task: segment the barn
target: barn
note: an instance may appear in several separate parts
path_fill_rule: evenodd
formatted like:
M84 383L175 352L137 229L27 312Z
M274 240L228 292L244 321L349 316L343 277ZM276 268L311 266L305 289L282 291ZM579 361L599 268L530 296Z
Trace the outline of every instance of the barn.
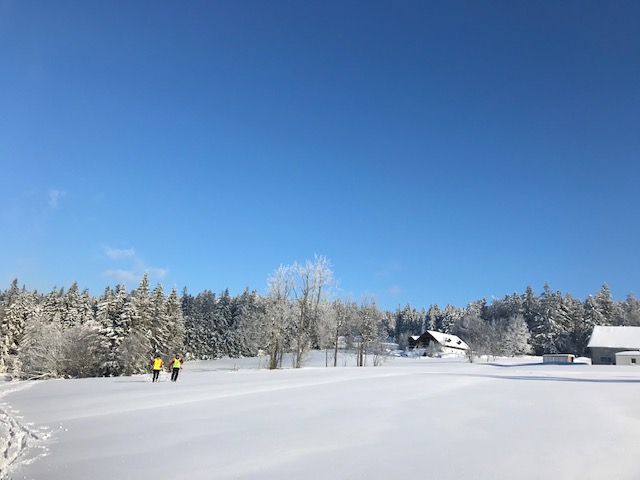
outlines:
M600 364L611 365L616 363L617 354L621 352L640 351L640 327L630 326L595 326L587 347L590 351L593 365Z

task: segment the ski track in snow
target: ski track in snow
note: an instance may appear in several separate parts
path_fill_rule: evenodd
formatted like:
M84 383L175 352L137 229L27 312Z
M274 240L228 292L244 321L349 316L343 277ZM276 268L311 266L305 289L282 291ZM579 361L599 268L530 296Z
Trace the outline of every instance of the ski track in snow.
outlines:
M33 428L28 424L22 423L16 413L5 403L0 403L0 480L11 480L12 478L9 474L9 470L17 466L30 463L36 459L47 454L47 449L42 443L51 435L44 429L40 430ZM20 382L0 382L0 399L8 394L32 387L34 381ZM26 458L27 452L37 447L41 449L40 454Z

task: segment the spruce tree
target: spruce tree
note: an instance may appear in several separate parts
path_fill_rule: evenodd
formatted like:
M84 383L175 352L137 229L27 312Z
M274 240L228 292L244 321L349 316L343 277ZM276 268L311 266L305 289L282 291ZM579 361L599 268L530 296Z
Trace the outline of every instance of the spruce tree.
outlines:
M149 341L151 350L154 354L158 353L167 358L171 353L168 348L169 338L169 332L168 317L165 302L165 298L162 285L158 284L151 294L149 305L149 312L150 316L149 325L150 328L145 332Z
M167 334L168 332L167 347L172 354L181 353L184 352L185 330L185 323L181 306L181 301L177 293L176 287L174 286L166 301Z

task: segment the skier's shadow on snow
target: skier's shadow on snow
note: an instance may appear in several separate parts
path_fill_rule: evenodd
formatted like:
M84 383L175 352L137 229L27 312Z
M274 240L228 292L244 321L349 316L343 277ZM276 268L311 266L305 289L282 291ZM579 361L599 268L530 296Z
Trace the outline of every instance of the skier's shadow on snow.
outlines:
M114 380L114 383L152 383L151 380L147 379L132 379L124 380L120 379L122 380Z
M115 383L153 383L150 376L145 377L119 377L113 381ZM161 383L170 382L169 375L165 378L161 377L156 383Z

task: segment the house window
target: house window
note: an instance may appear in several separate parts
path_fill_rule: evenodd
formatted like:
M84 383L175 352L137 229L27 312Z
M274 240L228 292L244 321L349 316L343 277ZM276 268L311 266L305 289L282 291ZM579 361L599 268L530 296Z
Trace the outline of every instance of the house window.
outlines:
M611 357L606 357L604 356L600 358L601 363L605 363L610 364L612 363L612 361Z
M636 364L636 358L631 358L631 364Z

